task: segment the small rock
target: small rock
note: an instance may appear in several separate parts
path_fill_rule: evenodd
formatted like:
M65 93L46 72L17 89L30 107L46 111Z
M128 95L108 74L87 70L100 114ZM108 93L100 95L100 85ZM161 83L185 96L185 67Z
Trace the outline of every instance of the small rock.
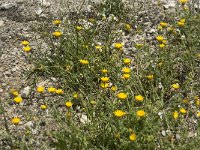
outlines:
M48 7L52 4L46 0L40 0L41 5L47 7Z
M0 27L4 25L4 21L2 20L0 20Z
M86 124L87 122L91 122L90 121L86 115L84 114L82 114L80 118L80 122L84 124Z
M21 94L21 96L25 98L29 95L31 87L30 89L30 86L28 86L24 88Z
M35 10L36 14L39 15L44 11L39 7L39 8Z
M29 128L33 127L33 122L31 121L28 122L24 124L25 127L29 127Z
M17 4L15 3L4 3L0 6L0 10L4 11L12 8L17 6Z

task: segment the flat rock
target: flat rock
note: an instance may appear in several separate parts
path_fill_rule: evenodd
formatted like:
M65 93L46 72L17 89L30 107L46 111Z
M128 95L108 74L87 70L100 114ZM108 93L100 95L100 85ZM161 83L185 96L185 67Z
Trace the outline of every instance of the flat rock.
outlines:
M10 9L14 7L17 7L17 4L15 3L4 3L0 5L0 10L5 11Z

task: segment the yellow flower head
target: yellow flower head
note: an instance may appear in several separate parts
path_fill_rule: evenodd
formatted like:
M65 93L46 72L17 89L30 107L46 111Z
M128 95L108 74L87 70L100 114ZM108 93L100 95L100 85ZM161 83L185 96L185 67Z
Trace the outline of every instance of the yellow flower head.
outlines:
M180 22L185 23L186 21L186 19L181 19Z
M125 30L127 31L131 31L131 25L129 24L125 24Z
M89 104L95 105L96 103L97 102L93 100L89 102L91 103Z
M135 141L136 139L136 135L137 134L133 133L129 136L129 138L131 141Z
M164 39L164 37L160 35L159 35L156 37L157 41L162 42Z
M160 22L160 26L164 28L165 28L169 25L165 22Z
M19 103L18 104L23 100L22 97L19 96L14 98L15 103Z
M183 108L181 108L179 109L180 113L185 114L187 111Z
M109 78L107 77L101 77L101 81L104 82L108 82L109 80Z
M121 92L117 94L117 97L122 100L126 99L128 96L126 93Z
M164 45L163 43L159 45L160 48L164 48L165 47L165 43Z
M103 82L99 85L103 88L107 88L109 86L108 83L104 82L106 83Z
M102 69L101 72L105 74L109 72L108 71L107 69Z
M19 96L18 90L17 92L15 89L11 89L10 92L12 95L17 97L18 96Z
M83 65L88 65L89 63L89 61L87 60L81 59L79 62Z
M138 110L136 113L138 117L144 117L146 114L144 110Z
M115 43L114 45L114 49L115 48L119 50L122 50L123 46L123 44L121 43Z
M174 28L173 27L169 27L166 29L170 32L174 31Z
M187 1L188 3L188 0L178 0L180 4L184 5Z
M30 45L29 44L29 42L25 40L20 43L24 46Z
M102 49L103 46L99 45L98 45L94 47L98 50Z
M123 73L122 78L126 79L130 78L130 74L124 74Z
M61 24L61 20L57 20L57 19L53 21L53 24L58 26L59 25Z
M117 117L122 117L127 114L121 110L116 110L115 112L114 110L114 115Z
M127 58L124 58L123 61L124 64L130 64L131 63L131 59Z
M145 77L148 79L151 80L155 77L151 74Z
M58 31L56 31L51 34L57 38L59 38L62 34L62 32Z
M196 113L198 114L196 115L199 119L200 117L200 111Z
M126 67L124 67L123 69L122 67L122 72L127 74L128 73L132 72L131 71L131 69Z
M113 92L117 90L117 86L112 86L111 89Z
M59 94L64 94L64 91L62 89L58 89L55 91L57 95L58 94L61 95Z
M66 107L68 108L72 107L73 103L69 101L65 103Z
M47 106L46 105L42 105L40 107L42 110L46 110Z
M179 115L180 114L176 111L174 111L173 116L174 119L177 119Z
M57 88L51 87L49 87L48 90L50 93L55 93L56 89Z
M76 91L73 95L73 98L78 98L78 93Z
M12 124L17 125L19 124L21 120L19 119L21 118L16 117L11 119Z
M185 23L180 21L178 22L177 23L179 27L184 27Z
M38 86L37 88L37 92L42 93L44 92L45 88L42 86Z
M140 102L144 100L144 97L141 95L136 95L135 98L135 100Z
M180 88L179 83L174 83L176 84L172 84L172 88L175 89L179 89Z
M31 51L31 47L28 45L24 47L23 46L23 50L28 53L29 52Z
M79 31L83 29L83 27L81 26L76 26L76 30Z

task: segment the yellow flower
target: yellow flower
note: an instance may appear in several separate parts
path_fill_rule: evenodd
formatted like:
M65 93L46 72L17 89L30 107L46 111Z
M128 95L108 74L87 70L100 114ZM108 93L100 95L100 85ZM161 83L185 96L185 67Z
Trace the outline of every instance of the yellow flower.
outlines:
M124 64L130 64L131 63L131 59L127 58L124 58L123 61Z
M165 47L165 43L164 45L163 43L159 45L160 48L164 48Z
M184 27L185 23L179 21L178 23L177 23L179 27Z
M151 74L145 77L148 78L146 79L152 80L154 76Z
M53 21L53 24L58 26L59 25L61 24L61 20L57 20L57 19Z
M135 98L135 100L140 102L144 100L144 97L141 95L136 95Z
M186 19L181 19L180 22L185 23L186 21Z
M160 42L162 42L164 39L164 37L160 35L159 35L155 38Z
M167 40L163 40L162 43L165 44L167 43Z
M174 28L172 27L170 27L166 29L170 32L174 31Z
M179 89L180 88L179 83L174 83L176 84L172 84L172 88L175 89Z
M120 92L122 93L118 93L117 96L118 98L123 100L127 98L128 97L126 93Z
M76 26L76 30L79 31L83 29L83 27L81 26Z
M93 100L89 102L91 103L89 104L95 105L96 103L97 102Z
M184 108L180 108L179 111L184 114L187 112Z
M114 110L114 115L117 117L121 117L127 114L121 110L116 110L115 112Z
M98 50L102 49L103 46L99 45L98 45L94 47Z
M130 78L130 74L123 74L122 78L123 77L125 79L126 79Z
M111 89L112 91L116 91L117 90L117 86L112 86Z
M21 120L19 119L21 118L16 117L11 119L12 124L17 125L18 125Z
M42 105L40 107L42 110L46 110L47 106L46 105Z
M86 65L90 63L89 62L88 60L81 59L80 62L82 65Z
M180 4L184 5L187 1L188 3L188 0L178 0Z
M18 96L19 96L18 90L17 92L15 89L11 89L10 91L12 95L17 97Z
M133 133L129 136L129 138L131 141L135 141L136 139L136 135L137 134Z
M22 97L18 96L19 97L15 97L14 100L16 103L19 103L23 100Z
M78 93L75 92L73 95L73 98L78 98Z
M197 116L199 119L200 115L200 111L198 113L197 111Z
M119 50L122 50L123 46L123 44L121 43L115 43L114 45L114 49L115 48Z
M131 26L129 24L125 24L125 30L127 31L131 31Z
M174 111L173 115L174 119L177 119L179 115L180 114L176 111Z
M138 43L134 45L136 46L135 47L139 49L145 45L143 44Z
M138 117L144 117L146 114L144 110L138 110L136 113Z
M102 83L99 85L103 88L107 88L109 86L108 83Z
M51 87L49 87L48 90L50 93L55 93L56 89L57 88Z
M160 22L160 26L164 28L165 28L169 25L168 24L164 22Z
M24 46L30 45L29 44L29 42L25 40L20 43Z
M62 34L62 32L58 31L56 31L51 34L57 38L59 38Z
M37 92L42 93L44 92L45 88L43 86L39 86L38 88L37 86Z
M24 47L23 50L28 53L29 52L31 51L31 47L28 45Z
M101 72L105 74L109 72L108 71L107 69L102 69Z
M122 72L127 74L128 73L132 72L131 71L131 69L126 67L124 67L123 69L122 67Z
M65 103L66 107L68 108L72 107L73 103L69 101Z
M104 82L108 82L109 80L109 78L107 77L101 77L101 81Z
M64 91L62 89L58 89L54 92L56 92L56 94L64 94Z

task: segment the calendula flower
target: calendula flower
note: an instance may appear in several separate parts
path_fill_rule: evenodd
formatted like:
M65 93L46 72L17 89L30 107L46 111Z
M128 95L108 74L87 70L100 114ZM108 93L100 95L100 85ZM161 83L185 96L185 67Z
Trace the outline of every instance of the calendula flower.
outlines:
M165 22L160 22L160 26L164 28L165 28L169 25Z
M104 82L106 83L103 82L99 85L103 88L107 88L109 86L108 83Z
M89 104L95 105L96 103L97 102L93 100L89 102L91 103Z
M163 43L159 45L160 48L164 48L165 47L165 43L164 45Z
M131 25L129 24L125 24L125 30L127 31L131 31Z
M95 49L99 50L102 49L103 46L99 45L98 45L94 47L96 48Z
M181 108L179 109L180 113L185 114L187 111L183 108Z
M104 82L108 82L109 80L109 78L107 77L101 77L101 81Z
M178 0L180 4L184 5L187 1L188 3L188 0Z
M196 113L198 114L196 115L199 119L200 117L200 111Z
M42 86L38 86L37 88L37 92L42 93L44 92L45 88Z
M18 90L17 92L15 89L11 89L10 92L12 95L16 97L19 96Z
M59 25L61 24L61 20L56 19L56 20L53 21L53 24L58 26Z
M89 63L89 61L87 60L81 59L79 62L83 65L88 65Z
M68 108L72 107L73 103L69 101L65 103L66 107Z
M48 90L50 93L55 93L56 89L57 88L51 87L49 87Z
M135 141L136 139L136 135L137 134L133 133L129 136L129 138L131 141Z
M166 44L167 42L167 40L163 40L162 43L162 44Z
M174 119L177 119L179 115L180 114L176 111L174 111L173 116Z
M19 124L21 120L19 119L21 118L16 117L11 119L12 124L17 125Z
M121 110L116 110L115 112L114 110L114 115L117 117L122 117L127 114Z
M51 34L57 38L59 38L62 34L62 32L58 31L56 31Z
M28 45L24 47L23 46L23 50L28 53L29 52L30 52L32 48Z
M151 74L145 77L148 78L146 79L152 80L154 76Z
M181 19L180 22L185 23L186 21L186 19Z
M139 49L143 47L144 45L145 44L137 43L136 42L135 47Z
M171 85L173 89L179 89L180 88L179 83L176 83Z
M130 74L124 74L123 73L122 78L126 79L130 78Z
M144 117L146 114L144 110L138 110L136 113L138 117Z
M30 45L29 44L29 42L25 40L20 43L24 46Z
M174 28L173 27L169 27L168 29L167 27L167 31L172 32L174 31Z
M131 69L126 67L124 67L123 69L122 67L122 72L127 74L131 72Z
M46 105L42 105L40 107L42 110L46 110L47 106Z
M76 26L76 30L79 31L83 29L83 27L81 26Z
M124 58L123 61L124 64L130 64L131 63L131 59L127 58Z
M144 97L141 95L136 95L135 98L135 100L140 102L144 100Z
M112 86L111 89L113 92L117 90L117 86Z
M114 45L114 49L115 48L119 50L122 50L123 46L123 44L121 43L115 43Z
M121 92L117 94L117 97L122 100L126 99L128 96L126 93Z
M178 23L177 21L178 26L180 27L184 27L185 23L179 21Z
M73 95L73 98L78 98L78 93L75 92Z
M108 71L107 69L102 69L101 72L105 74L109 72Z
M21 98L23 97L18 96L14 98L15 103L18 103L19 105L20 101L21 103L23 99Z
M58 89L55 91L57 95L58 94L61 95L59 94L64 94L64 91L62 89Z
M162 42L164 39L164 37L160 35L159 35L156 37L157 41Z

